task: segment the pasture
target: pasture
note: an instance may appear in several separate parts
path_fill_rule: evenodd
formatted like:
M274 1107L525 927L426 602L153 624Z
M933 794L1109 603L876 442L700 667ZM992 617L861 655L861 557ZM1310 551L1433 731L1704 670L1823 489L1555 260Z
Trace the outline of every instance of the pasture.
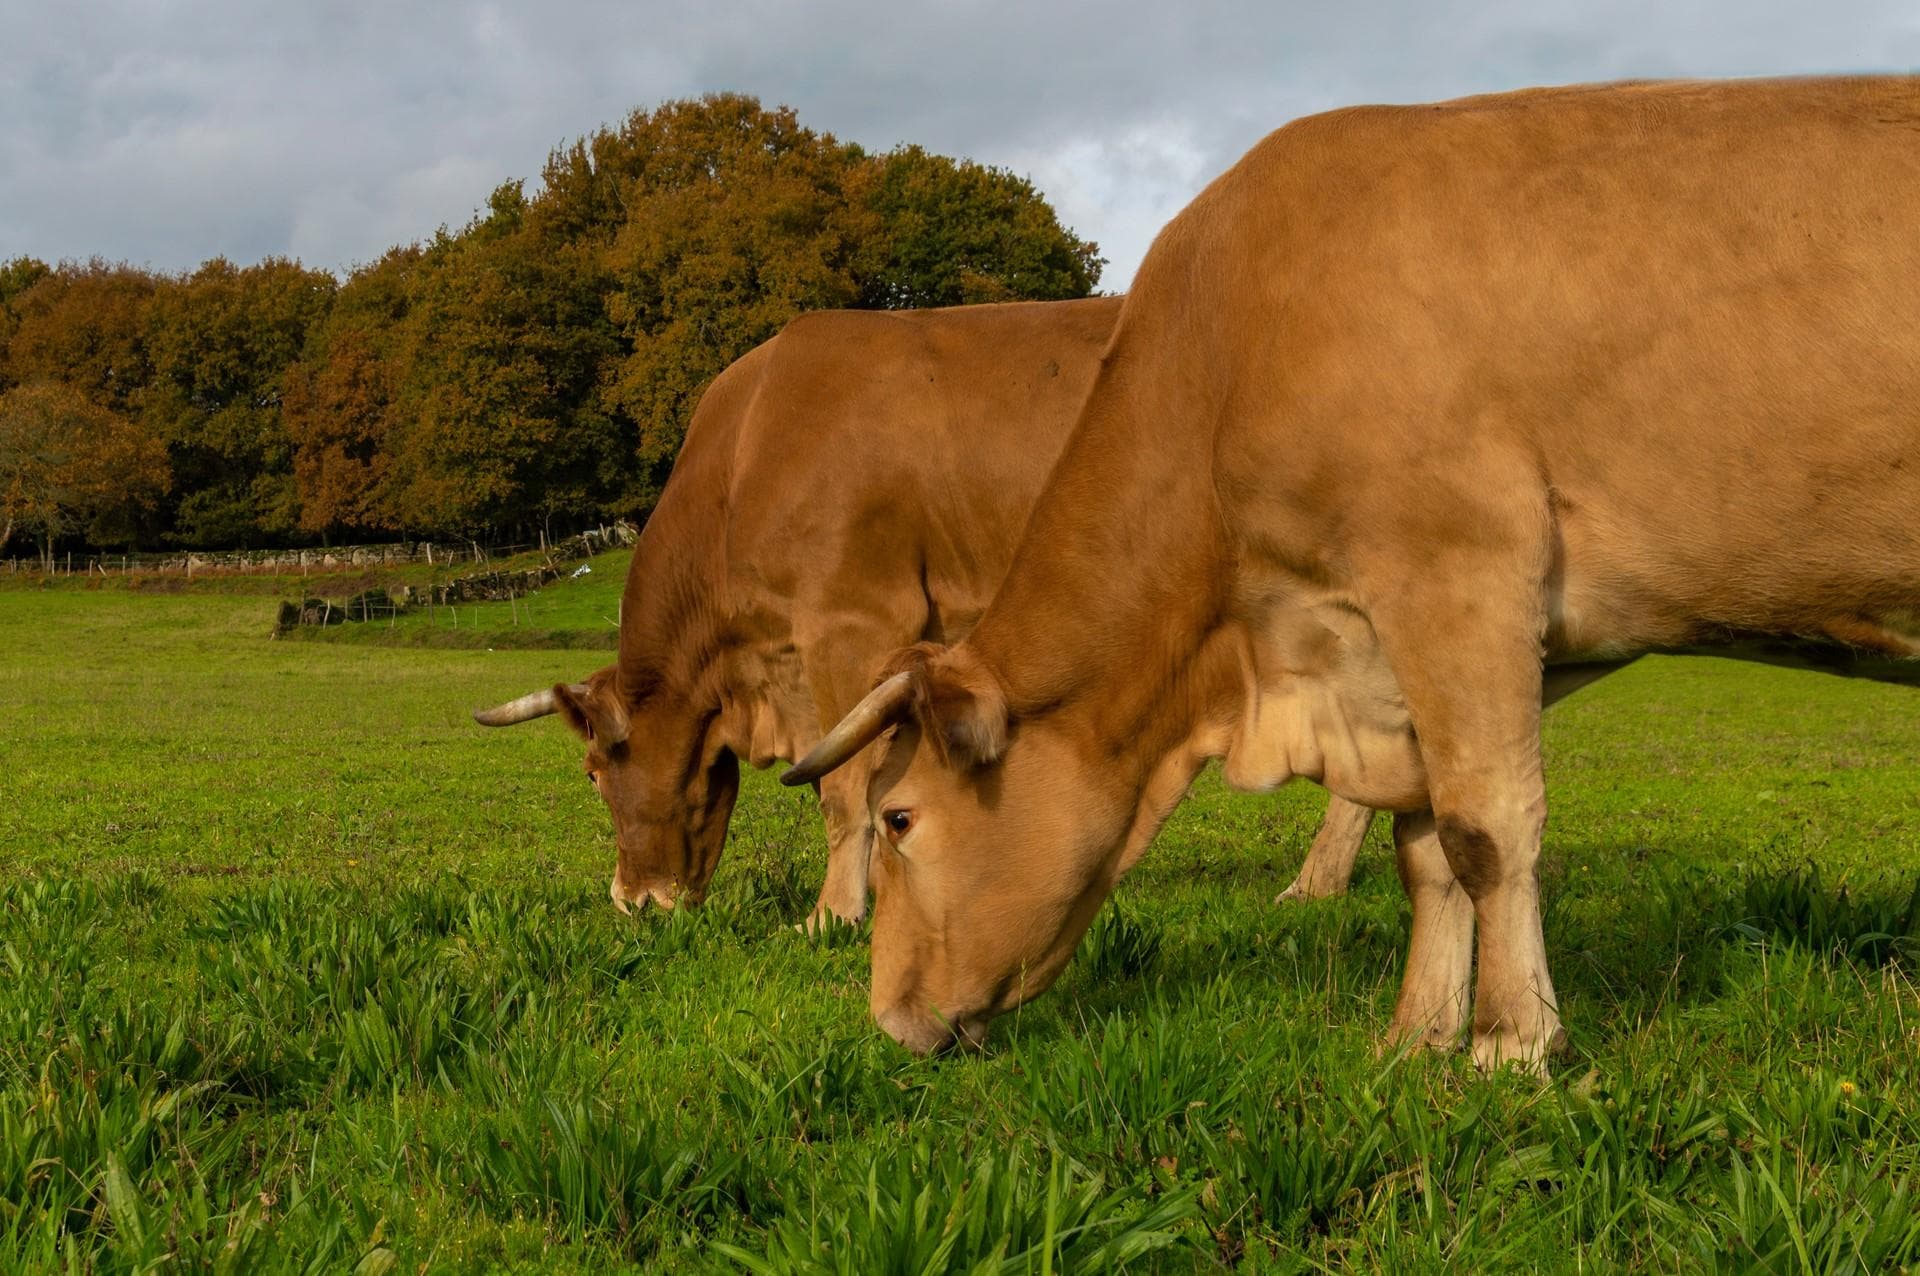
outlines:
M1320 817L1317 790L1240 796L1205 776L1050 994L999 1024L984 1055L914 1061L871 1024L859 934L796 935L825 856L812 797L748 775L712 900L698 911L624 919L609 906L610 822L557 721L486 732L467 711L596 666L602 652L382 646L369 630L345 640L269 641L272 598L213 590L157 595L74 587L0 591L0 1246L0 1270L848 1272L1306 1270L1887 1270L1920 1265L1920 941L1920 702L1907 690L1716 661L1648 660L1550 712L1546 933L1573 1045L1550 1084L1476 1075L1462 1057L1377 1058L1396 987L1407 918L1380 821L1347 899L1275 907ZM619 576L599 566L552 606L590 627Z

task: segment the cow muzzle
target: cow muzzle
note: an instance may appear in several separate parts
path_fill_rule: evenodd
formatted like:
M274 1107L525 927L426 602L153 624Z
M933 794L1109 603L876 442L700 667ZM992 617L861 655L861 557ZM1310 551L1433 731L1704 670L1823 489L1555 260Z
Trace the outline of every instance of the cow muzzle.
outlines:
M962 1015L951 1019L927 1012L918 1012L897 1005L876 1013L876 1019L886 1033L914 1054L924 1056L957 1048L981 1049L986 1041L988 1021L984 1015Z
M673 910L679 901L675 894L667 888L659 885L650 885L636 889L628 887L617 875L611 880L609 894L614 905L622 914L631 916L637 911L644 911L650 902L665 910Z

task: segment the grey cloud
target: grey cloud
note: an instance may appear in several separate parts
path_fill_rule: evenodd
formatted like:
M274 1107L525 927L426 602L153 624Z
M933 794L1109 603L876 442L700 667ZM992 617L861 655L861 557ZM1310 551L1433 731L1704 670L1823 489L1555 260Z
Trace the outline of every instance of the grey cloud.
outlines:
M0 247L0 256L82 257L96 253L177 270L219 253L242 261L283 253L336 269L467 219L499 180L535 176L550 147L670 97L731 88L795 106L806 123L879 149L908 140L1030 174L1079 232L1100 242L1113 263L1106 283L1122 287L1158 225L1265 131L1301 113L1354 101L1418 101L1531 84L1624 77L1904 69L1920 65L1920 21L1908 3L1578 3L1104 4L973 0L924 6L846 0L640 5L593 0L532 5L431 3L258 6L227 0L51 6L0 1Z

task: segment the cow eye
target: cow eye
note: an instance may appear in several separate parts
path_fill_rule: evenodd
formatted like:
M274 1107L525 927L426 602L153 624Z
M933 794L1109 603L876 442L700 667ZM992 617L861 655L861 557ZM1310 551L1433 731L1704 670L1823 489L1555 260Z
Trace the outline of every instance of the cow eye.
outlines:
M893 809L883 813L882 819L889 832L896 837L904 835L912 828L914 821L913 812L903 809Z

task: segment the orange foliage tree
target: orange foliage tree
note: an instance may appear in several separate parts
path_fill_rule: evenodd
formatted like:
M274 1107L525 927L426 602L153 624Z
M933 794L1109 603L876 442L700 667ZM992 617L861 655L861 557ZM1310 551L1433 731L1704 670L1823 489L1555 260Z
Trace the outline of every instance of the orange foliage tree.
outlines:
M135 268L96 260L47 272L6 304L11 317L5 350L0 353L0 379L11 386L38 381L58 381L78 391L90 401L122 415L133 415L152 372L145 345L145 317L164 278Z
M401 533L531 536L535 528L646 512L664 482L697 398L714 375L804 311L826 307L901 307L1085 296L1104 264L1021 177L907 146L878 156L802 126L793 111L723 93L640 112L550 154L536 194L506 182L468 226L390 253L344 280L277 258L243 268L219 258L174 277L96 261L52 267L25 257L0 266L0 393L33 386L15 421L93 420L95 433L141 460L108 518L65 500L48 533L240 546L311 536ZM154 504L152 441L164 446L172 496ZM15 439L19 473L52 473L38 452ZM71 391L56 414L48 385Z
M271 258L245 269L218 258L157 292L148 310L144 340L153 375L141 404L142 419L168 445L172 466L184 490L175 513L177 538L205 545L243 545L284 538L297 527L298 511L291 443L282 419L282 379L306 343L308 331L326 316L338 287L331 274Z
M1032 184L999 170L937 156L911 146L878 157L801 126L790 108L766 109L750 96L723 94L635 113L620 129L556 154L547 167L548 192L577 209L576 225L616 207L622 217L605 259L613 282L606 304L629 350L606 370L605 401L632 428L639 466L626 500L635 507L651 502L676 452L698 395L716 374L804 310L831 307L896 308L990 300L1063 299L1089 294L1104 264L1095 247L1066 231Z
M322 534L394 531L410 526L386 498L385 483L397 428L395 390L404 368L399 347L403 325L411 306L411 276L421 256L419 248L393 249L376 262L355 272L342 288L328 318L310 333L307 350L286 372L283 389L283 422L293 449L293 471L303 532Z
M139 511L152 510L171 482L164 446L135 423L90 399L70 384L38 380L0 393L0 550L19 532L37 533L45 559L50 565L54 541L64 535L86 531L95 541L120 539L123 529Z

